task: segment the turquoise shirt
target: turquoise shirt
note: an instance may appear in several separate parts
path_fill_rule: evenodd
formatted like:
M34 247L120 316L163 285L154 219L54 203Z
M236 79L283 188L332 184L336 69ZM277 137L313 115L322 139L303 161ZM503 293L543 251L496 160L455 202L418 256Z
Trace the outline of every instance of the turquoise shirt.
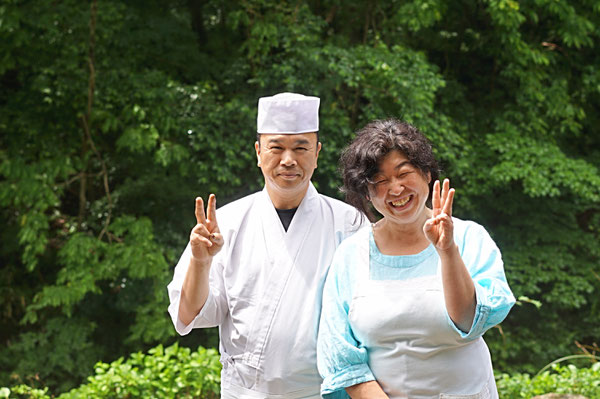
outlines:
M358 252L358 240L366 239L367 233L363 230L346 239L338 248L334 256L324 288L322 311L318 337L317 358L319 371L324 379L321 389L324 398L349 398L344 388L375 379L368 365L367 349L355 339L347 317L357 280L357 270L356 261L361 258ZM447 314L448 323L466 340L472 340L480 337L490 328L500 323L507 315L515 300L506 280L500 251L485 229L477 223L453 218L454 226L454 238L462 258L474 282L477 301L474 320L469 331L460 331ZM377 249L370 226L368 230L370 267L370 278L374 280L403 280L434 275L438 272L439 256L432 244L416 255L396 256L384 255Z

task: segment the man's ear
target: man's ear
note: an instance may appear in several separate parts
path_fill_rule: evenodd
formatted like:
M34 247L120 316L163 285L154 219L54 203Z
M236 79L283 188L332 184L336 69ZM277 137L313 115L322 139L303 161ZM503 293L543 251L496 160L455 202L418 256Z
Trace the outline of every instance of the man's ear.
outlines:
M261 166L260 151L260 145L258 141L256 141L255 144L255 148L257 159L257 166L259 167Z
M318 142L317 145L316 153L315 164L315 168L319 167L318 166L318 158L320 151L322 147L322 146L321 142Z

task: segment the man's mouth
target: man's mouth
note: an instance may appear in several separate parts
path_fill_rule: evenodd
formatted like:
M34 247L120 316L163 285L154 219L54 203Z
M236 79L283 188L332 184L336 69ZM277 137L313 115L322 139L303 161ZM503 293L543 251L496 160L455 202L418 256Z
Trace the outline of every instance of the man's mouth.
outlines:
M291 173L287 172L289 173L280 173L279 175L285 179L291 179L296 177L300 174L296 173Z

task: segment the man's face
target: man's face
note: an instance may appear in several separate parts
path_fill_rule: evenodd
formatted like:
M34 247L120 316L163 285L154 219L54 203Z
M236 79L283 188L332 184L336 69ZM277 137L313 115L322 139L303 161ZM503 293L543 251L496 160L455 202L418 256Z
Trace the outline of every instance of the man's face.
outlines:
M318 155L322 144L318 142L316 133L305 133L303 134L261 134L259 138L260 142L255 142L255 147L259 165L265 178L265 183L271 195L283 196L281 198L289 198L305 192L317 164Z

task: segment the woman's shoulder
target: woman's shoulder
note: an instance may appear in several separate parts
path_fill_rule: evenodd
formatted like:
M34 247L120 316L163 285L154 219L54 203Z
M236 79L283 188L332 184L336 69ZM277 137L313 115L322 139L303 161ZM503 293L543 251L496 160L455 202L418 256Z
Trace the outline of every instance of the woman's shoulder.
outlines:
M455 232L461 234L467 234L474 233L479 234L487 231L481 224L474 221L470 220L461 219L453 216L452 218L454 225Z
M477 222L470 220L465 220L453 217L454 229L454 234L455 240L459 247L463 247L467 242L470 245L480 246L489 245L495 246L494 241L486 228Z

